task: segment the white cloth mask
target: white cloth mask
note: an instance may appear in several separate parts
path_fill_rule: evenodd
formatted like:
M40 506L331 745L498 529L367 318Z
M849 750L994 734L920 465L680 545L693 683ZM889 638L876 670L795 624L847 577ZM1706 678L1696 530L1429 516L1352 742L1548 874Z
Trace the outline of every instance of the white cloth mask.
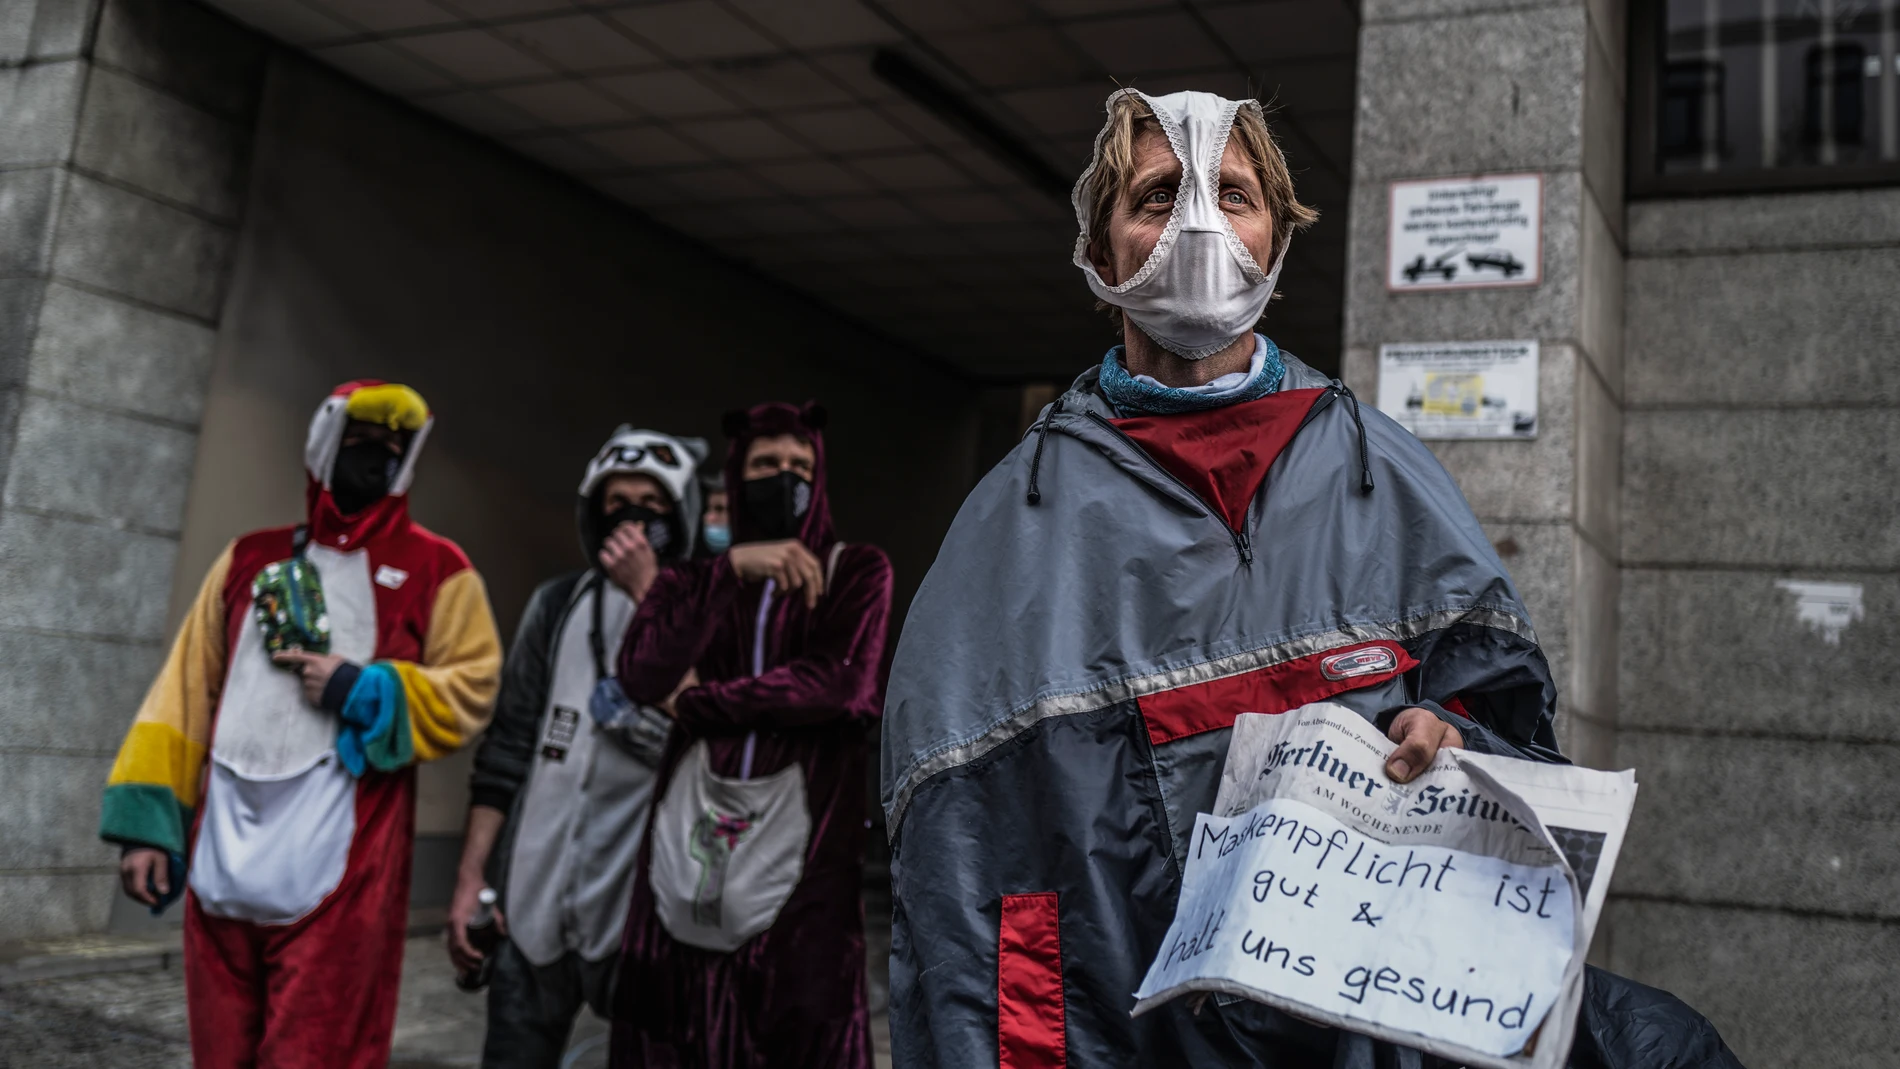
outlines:
M1108 97L1109 121L1097 138L1093 162L1076 185L1072 198L1080 227L1073 258L1098 298L1121 309L1142 331L1167 350L1189 360L1204 359L1252 332L1274 291L1291 236L1282 237L1272 270L1264 274L1219 207L1220 163L1236 115L1242 106L1262 115L1256 100L1233 101L1208 93L1186 91L1156 98L1125 88ZM1112 127L1115 102L1120 96L1138 96L1154 113L1184 171L1169 220L1149 257L1130 278L1112 287L1102 279L1089 260L1090 208L1083 195L1084 186L1101 162L1103 148Z

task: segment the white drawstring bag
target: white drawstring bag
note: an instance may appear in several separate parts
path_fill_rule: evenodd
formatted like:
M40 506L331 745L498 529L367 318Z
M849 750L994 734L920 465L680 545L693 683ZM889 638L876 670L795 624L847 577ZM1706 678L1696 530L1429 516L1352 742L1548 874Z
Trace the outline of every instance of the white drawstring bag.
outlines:
M811 829L803 768L795 763L771 775L755 779L750 776L756 733L747 736L741 775L734 779L713 774L705 740L695 741L683 758L656 809L652 825L649 879L659 920L674 939L704 949L728 953L771 926L800 881ZM753 645L753 674L764 674L764 635L776 584L768 580L760 602ZM825 571L828 591L842 545L834 544Z
M796 763L758 780L720 777L711 772L705 741L693 743L676 772L654 817L650 879L659 919L675 940L720 953L732 951L771 925L801 879L810 826L803 769Z

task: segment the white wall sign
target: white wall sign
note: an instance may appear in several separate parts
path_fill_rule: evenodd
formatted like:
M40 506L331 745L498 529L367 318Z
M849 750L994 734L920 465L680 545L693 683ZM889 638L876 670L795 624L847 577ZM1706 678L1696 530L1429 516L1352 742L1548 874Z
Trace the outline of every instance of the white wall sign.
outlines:
M1395 292L1496 286L1537 285L1541 280L1541 173L1393 182L1390 187L1388 289Z
M1422 439L1458 439L1471 438L1534 439L1537 433L1539 342L1532 340L1386 344L1379 349L1378 408Z

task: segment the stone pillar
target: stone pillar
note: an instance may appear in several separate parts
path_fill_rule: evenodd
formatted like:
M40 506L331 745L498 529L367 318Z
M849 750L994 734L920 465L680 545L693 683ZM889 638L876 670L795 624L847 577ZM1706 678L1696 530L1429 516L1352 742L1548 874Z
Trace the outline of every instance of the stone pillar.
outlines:
M167 604L216 330L241 208L253 110L260 91L266 48L260 39L196 4L165 0L12 0L0 5L0 783L7 784L7 833L0 836L0 941L97 930L106 924L116 885L116 853L97 839L98 798L113 755L165 650Z
M1539 436L1533 441L1433 442L1433 449L1458 481L1522 591L1560 687L1559 737L1567 754L1580 763L1602 767L1614 761L1623 315L1623 5L1607 0L1543 0L1509 5L1478 0L1366 0L1361 35L1343 374L1366 399L1376 398L1377 350L1384 343L1536 339L1541 345ZM1386 288L1388 186L1393 180L1536 171L1544 176L1541 285L1391 295Z

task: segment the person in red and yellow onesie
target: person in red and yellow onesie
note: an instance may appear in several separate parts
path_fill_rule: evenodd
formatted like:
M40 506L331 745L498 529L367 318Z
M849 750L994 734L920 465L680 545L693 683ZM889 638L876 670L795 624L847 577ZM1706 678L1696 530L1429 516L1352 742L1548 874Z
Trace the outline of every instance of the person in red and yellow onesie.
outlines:
M200 1069L246 1066L324 1069L383 1066L389 1055L407 914L415 810L415 764L451 754L484 730L497 691L502 652L483 582L457 545L410 520L406 493L433 420L421 396L406 386L364 380L338 386L314 415L305 446L307 521L243 535L214 562L119 752L104 794L101 835L124 848L120 871L128 895L157 909L184 893L184 961L193 1062Z

